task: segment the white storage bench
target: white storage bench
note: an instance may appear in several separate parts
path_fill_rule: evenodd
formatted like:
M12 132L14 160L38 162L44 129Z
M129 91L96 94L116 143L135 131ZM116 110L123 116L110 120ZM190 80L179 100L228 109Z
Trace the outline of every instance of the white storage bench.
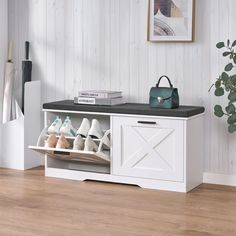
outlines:
M80 105L74 104L72 100L67 100L51 103L47 103L43 105L43 110L45 114L45 127L40 136L36 146L30 146L31 149L45 154L45 176L78 180L93 180L132 184L147 188L185 192L190 190L202 183L203 151L203 121L204 107L182 106L177 109L167 110L150 108L148 104L126 104L113 106ZM110 149L99 152L95 152L75 151L71 149L64 149L48 148L44 147L44 143L48 135L47 130L48 126L52 123L57 114L63 118L70 116L74 126L78 128L83 118L94 119L98 119L104 131L110 129L111 146ZM72 142L74 138L68 137L68 141ZM99 138L93 141L100 142Z

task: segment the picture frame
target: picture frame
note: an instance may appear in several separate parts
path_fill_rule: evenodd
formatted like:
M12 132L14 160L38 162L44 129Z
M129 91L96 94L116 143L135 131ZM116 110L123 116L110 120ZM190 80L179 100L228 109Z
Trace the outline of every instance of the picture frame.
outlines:
M148 0L148 21L147 40L151 42L193 42L194 40L195 3L195 0Z

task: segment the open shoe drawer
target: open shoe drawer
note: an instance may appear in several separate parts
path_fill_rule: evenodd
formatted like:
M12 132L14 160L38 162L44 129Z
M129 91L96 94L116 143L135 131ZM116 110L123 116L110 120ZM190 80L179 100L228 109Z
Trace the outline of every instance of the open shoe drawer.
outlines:
M46 154L51 157L56 159L60 159L65 160L72 161L89 162L101 164L109 164L110 162L108 155L104 154L105 153L78 151L77 151L69 149L65 149L49 148L45 147L29 146L29 148L35 151L39 152L43 154Z
M47 132L47 127L42 130L37 142L37 146L29 146L29 148L33 150L49 156L52 158L70 161L76 161L92 163L103 164L108 164L110 163L110 159L109 155L102 151L95 152L89 151L79 151L71 149L64 149L52 148L44 147L46 138L48 137Z

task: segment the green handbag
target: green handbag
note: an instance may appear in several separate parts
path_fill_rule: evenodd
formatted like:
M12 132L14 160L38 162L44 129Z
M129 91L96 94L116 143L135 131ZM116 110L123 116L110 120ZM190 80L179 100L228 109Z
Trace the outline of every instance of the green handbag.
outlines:
M178 108L179 106L179 100L178 89L173 87L170 80L167 76L164 75L160 77L157 84L156 83L156 87L152 87L150 91L149 101L150 107L155 108L162 108L169 109ZM168 80L170 87L159 87L159 85L161 81L162 78L166 78Z

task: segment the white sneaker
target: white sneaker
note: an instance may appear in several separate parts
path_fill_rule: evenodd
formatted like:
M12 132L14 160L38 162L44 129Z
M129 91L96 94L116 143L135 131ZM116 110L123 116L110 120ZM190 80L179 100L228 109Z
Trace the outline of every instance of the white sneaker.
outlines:
M100 124L98 120L94 119L93 118L91 127L88 133L88 135L92 137L92 138L96 138L101 139L103 136L103 132Z
M85 141L84 146L84 151L92 151L97 152L98 150L98 146L93 140L90 136L88 136Z
M87 118L83 118L82 122L76 134L77 135L81 135L83 137L87 137L88 133L90 129L90 123L88 119Z
M84 146L84 141L82 137L80 136L82 135L78 135L75 139L73 143L73 150L83 150Z
M75 137L76 135L76 131L73 127L69 116L67 116L63 124L60 129L60 134L63 134L64 136Z
M99 150L102 150L103 145L104 146L108 149L110 149L111 144L110 143L110 130L107 130L101 140L99 144Z
M58 135L60 131L60 129L62 125L62 121L59 116L56 116L56 118L53 122L48 129L48 134L53 134Z

